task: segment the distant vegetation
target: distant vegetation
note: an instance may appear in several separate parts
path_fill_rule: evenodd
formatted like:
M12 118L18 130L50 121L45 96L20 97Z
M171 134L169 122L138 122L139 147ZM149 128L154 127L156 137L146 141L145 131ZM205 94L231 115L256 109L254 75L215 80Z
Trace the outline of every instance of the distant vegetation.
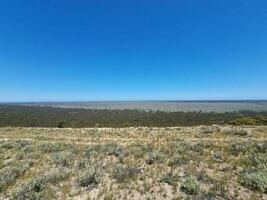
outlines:
M9 105L0 105L0 126L3 127L9 126L16 127L56 127L60 128L67 127L119 127L142 126L153 126L157 127L178 126L188 126L218 124L247 125L267 125L267 111L258 112L250 111L228 112L222 113L208 112L173 112L153 111L131 110L101 110L61 108L29 106Z

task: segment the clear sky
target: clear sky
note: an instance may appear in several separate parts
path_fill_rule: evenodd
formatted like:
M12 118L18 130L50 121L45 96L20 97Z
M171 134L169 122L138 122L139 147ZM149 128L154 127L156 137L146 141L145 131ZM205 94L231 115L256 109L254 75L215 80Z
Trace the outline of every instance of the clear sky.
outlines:
M55 101L88 100L150 100L239 99L267 99L267 0L105 0L97 1L89 0L85 1L73 0L0 0L0 101Z

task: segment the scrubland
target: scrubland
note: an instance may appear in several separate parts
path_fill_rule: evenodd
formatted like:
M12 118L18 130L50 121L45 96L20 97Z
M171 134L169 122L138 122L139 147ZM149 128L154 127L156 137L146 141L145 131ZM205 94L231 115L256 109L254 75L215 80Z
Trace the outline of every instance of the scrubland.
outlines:
M267 199L267 126L212 126L183 127L161 128L138 127L132 128L82 128L78 129L70 128L0 128L0 199L11 199L24 200L33 199L102 199L106 200L113 199L178 199Z

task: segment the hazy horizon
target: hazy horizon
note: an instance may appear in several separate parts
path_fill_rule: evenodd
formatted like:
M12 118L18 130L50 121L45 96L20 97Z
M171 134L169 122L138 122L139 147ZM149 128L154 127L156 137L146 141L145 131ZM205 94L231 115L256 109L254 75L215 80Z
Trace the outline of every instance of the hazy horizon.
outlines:
M67 103L86 102L254 102L254 101L258 102L263 101L263 102L267 101L267 97L266 99L183 99L179 100L173 99L143 99L145 100L140 99L126 100L128 99L110 100L46 100L28 101L0 101L0 103L60 103L62 102Z
M161 111L174 112L181 111L185 112L192 111L215 112L221 112L246 111L267 111L267 100L254 100L246 101L242 100L230 101L217 101L211 101L78 101L46 102L27 102L5 103L1 105L12 105L33 106L48 107L81 109L114 110L131 110L133 109L149 111Z

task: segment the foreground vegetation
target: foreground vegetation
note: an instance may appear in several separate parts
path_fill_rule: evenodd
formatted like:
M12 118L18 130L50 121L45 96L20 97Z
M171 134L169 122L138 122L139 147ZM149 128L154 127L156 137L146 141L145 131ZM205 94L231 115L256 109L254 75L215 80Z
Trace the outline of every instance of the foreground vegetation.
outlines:
M12 199L16 200L37 199L145 199L267 199L267 126L199 126L197 127L147 128L84 128L80 129L66 128L0 128L0 199Z
M2 104L0 107L0 127L12 126L13 127L71 127L75 128L90 127L115 127L148 126L159 127L182 126L188 126L220 124L221 125L227 124L240 125L267 125L267 111L257 112L250 111L218 113L210 112L212 113L200 112L174 112L152 111L149 112L140 110L93 110L81 109L61 108L30 106L6 105Z

